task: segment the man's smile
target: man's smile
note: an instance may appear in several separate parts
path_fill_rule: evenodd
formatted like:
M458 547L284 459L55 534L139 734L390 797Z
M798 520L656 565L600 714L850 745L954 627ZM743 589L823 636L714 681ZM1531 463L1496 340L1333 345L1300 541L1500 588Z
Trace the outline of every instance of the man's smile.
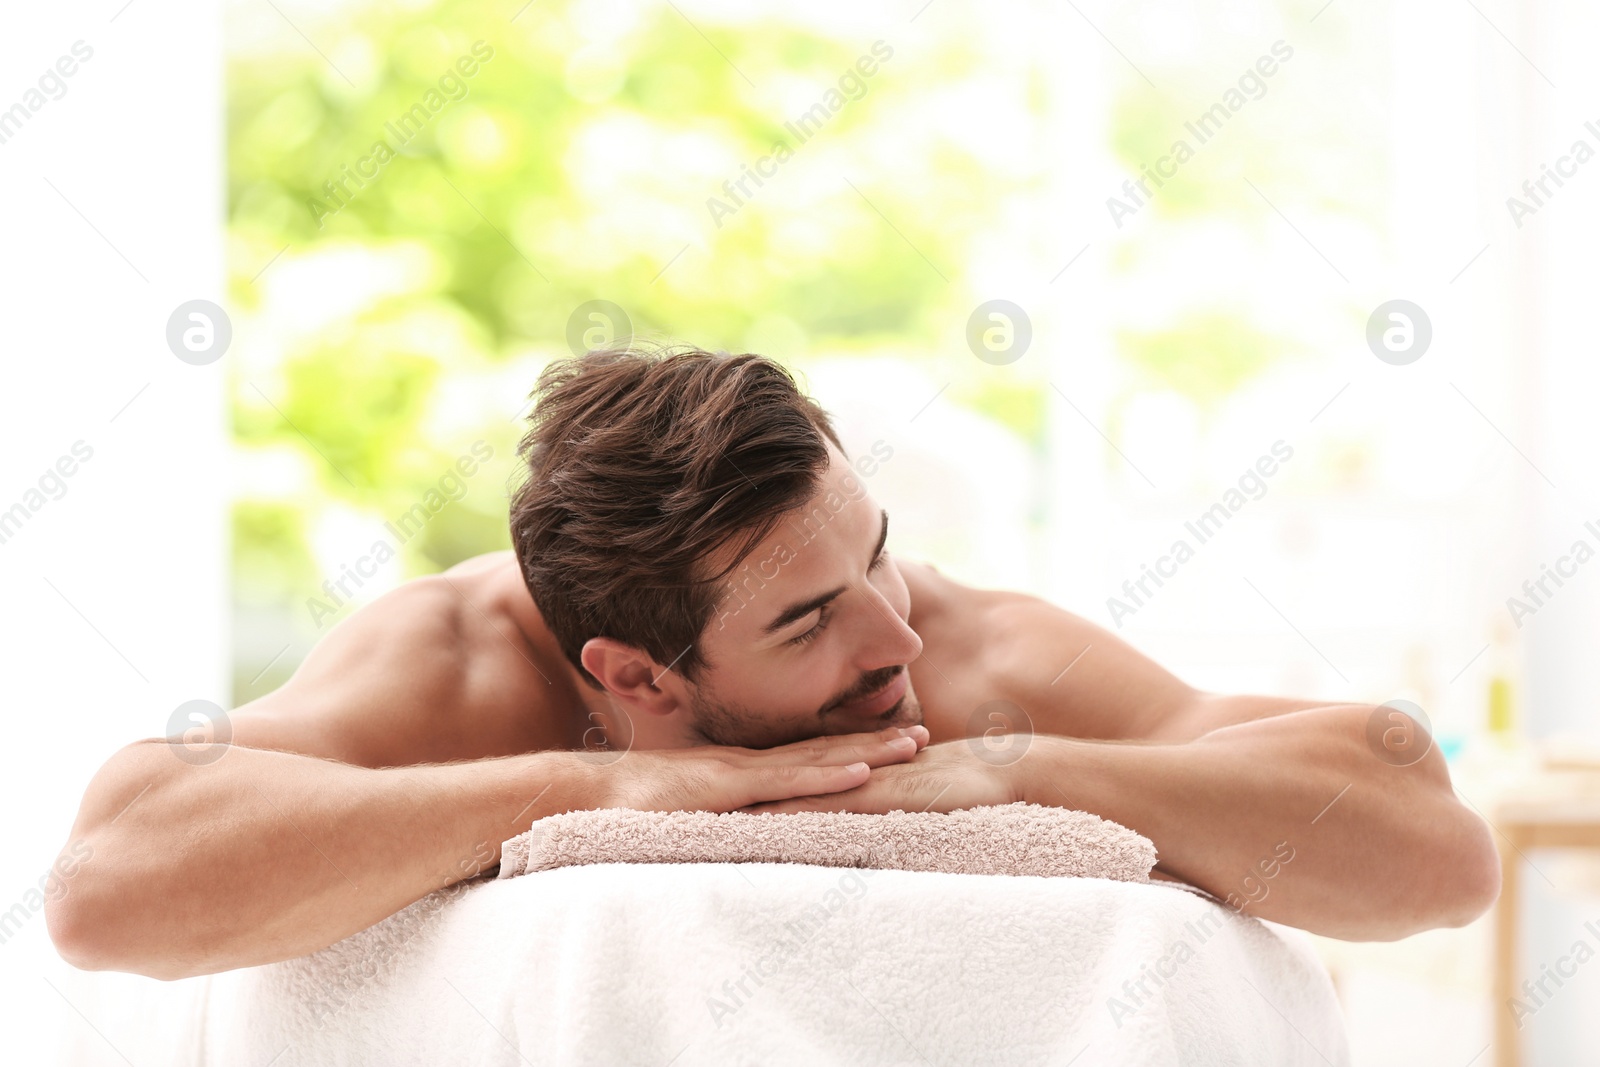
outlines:
M894 667L892 675L882 687L856 698L838 703L827 710L824 714L864 719L877 717L885 721L880 725L888 725L888 720L895 718L903 710L901 706L909 688L909 674L904 667Z

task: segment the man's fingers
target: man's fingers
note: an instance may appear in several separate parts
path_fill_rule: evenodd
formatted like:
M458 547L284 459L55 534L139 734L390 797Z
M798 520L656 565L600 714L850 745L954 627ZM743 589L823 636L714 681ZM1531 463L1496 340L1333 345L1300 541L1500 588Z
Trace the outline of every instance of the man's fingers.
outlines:
M884 814L897 809L907 811L950 810L948 805L934 807L942 799L950 799L951 789L942 785L936 793L910 765L873 770L864 776L857 787L827 792L819 791L809 794L792 794L786 797L775 796L750 803L738 810L756 814L767 813L783 814L810 811L846 812Z
M834 810L838 809L820 809L816 800L810 799L791 799L780 801L773 801L750 805L738 810L753 814L789 814L803 811Z
M834 746L812 758L815 763L841 766L857 762L865 762L874 767L905 761L915 756L919 750L916 740L911 737L895 737Z
M736 799L736 807L808 796L834 793L855 788L868 781L871 769L867 762L862 761L843 765L825 765L811 766L791 764L774 767L751 768L745 775L744 796Z
M864 760L874 767L910 759L927 744L928 730L920 725L908 728L889 728L878 732L825 736L751 753L763 762L801 762L813 764L843 765Z
M875 789L868 788L858 788L853 790L770 801L749 805L739 810L756 814L768 813L785 814L811 811L883 813L891 809Z

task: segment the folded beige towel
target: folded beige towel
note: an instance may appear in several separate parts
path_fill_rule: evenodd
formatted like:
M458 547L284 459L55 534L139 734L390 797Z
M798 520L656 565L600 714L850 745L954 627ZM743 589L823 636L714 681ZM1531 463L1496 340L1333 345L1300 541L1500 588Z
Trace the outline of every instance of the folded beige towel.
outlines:
M894 811L885 815L829 812L773 813L649 812L621 809L574 811L537 820L530 830L504 843L499 879L560 867L601 863L683 863L764 862L978 874L1092 877L1144 883L1157 859L1151 841L1128 828L1086 812L1018 802L939 813Z

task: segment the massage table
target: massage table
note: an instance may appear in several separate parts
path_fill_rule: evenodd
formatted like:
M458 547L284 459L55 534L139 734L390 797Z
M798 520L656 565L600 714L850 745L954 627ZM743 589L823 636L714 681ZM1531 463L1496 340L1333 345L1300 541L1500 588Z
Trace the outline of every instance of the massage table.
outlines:
M175 1067L290 1067L435 1065L661 1067L811 1065L1249 1065L1343 1067L1350 1057L1331 981L1302 932L1237 914L1198 892L1169 883L844 868L781 863L600 864L499 879L483 876L436 892L372 927L305 958L166 983L127 974L71 972L63 990L94 1028L76 1021L65 1034L61 1063Z

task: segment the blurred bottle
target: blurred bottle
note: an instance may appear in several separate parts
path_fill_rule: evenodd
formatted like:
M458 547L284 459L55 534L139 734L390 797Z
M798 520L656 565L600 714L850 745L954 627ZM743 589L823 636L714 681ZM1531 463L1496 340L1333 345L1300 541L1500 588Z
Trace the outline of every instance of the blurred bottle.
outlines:
M1530 778L1539 772L1539 754L1523 733L1523 680L1521 647L1512 621L1501 611L1489 624L1491 639L1481 658L1469 666L1481 680L1484 703L1480 718L1476 720L1459 759L1452 764L1451 774L1464 793L1490 813L1500 797L1523 789Z
M1513 628L1505 616L1497 614L1492 629L1487 690L1487 727L1491 737L1503 747L1516 747L1522 740L1522 719L1520 706L1520 655Z

